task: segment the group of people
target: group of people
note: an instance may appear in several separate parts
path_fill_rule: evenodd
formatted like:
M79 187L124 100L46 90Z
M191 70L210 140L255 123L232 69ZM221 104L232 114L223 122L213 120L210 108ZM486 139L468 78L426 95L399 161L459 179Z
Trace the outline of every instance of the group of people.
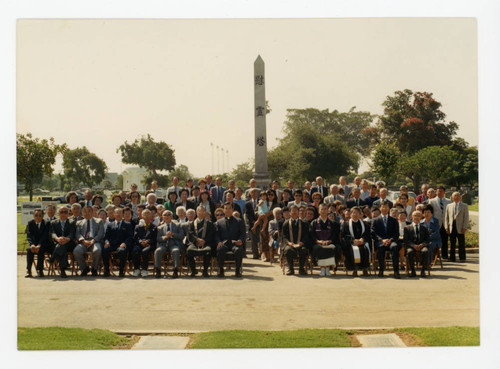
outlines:
M119 276L123 278L127 261L133 262L134 276L147 276L150 257L154 259L154 277L161 278L164 254L171 255L173 266L172 278L178 278L181 254L185 253L191 276L197 275L195 257L203 259L203 277L209 277L208 269L213 258L217 259L219 277L224 277L224 265L227 258L235 261L235 276L242 277L242 260L246 255L246 239L251 239L251 252L254 259L270 260L274 250L278 250L286 267L286 275L295 275L294 260L298 259L298 274L306 274L305 265L308 258L321 269L320 276L329 276L341 261L354 276L360 271L367 276L372 253L376 254L379 266L378 277L384 277L386 253L392 258L394 278L400 279L399 271L406 257L410 266L410 277L417 276L415 266L417 259L421 266L420 276L425 277L434 254L440 250L444 259L456 261L456 244L458 239L459 258L462 263L466 260L464 235L468 226L468 206L462 202L460 193L456 192L447 200L443 185L434 189L425 184L416 199L408 195L408 187L401 186L399 196L394 203L387 198L388 192L383 182L372 184L357 176L352 185L348 185L345 177L339 177L339 184L324 186L322 177L317 177L314 183L306 182L302 189L296 188L293 181L288 181L285 188L281 190L279 181L273 181L267 191L259 189L254 178L245 192L231 180L225 188L220 177L213 184L211 175L207 175L196 183L190 178L183 187L179 186L179 179L175 176L164 194L154 180L149 190L142 197L133 184L129 192L122 191L111 196L111 203L105 206L102 196L85 191L83 200L79 202L76 192L67 193L67 203L57 209L52 205L36 210L26 228L28 245L27 254L27 277L32 277L32 265L37 254L36 270L39 277L43 277L45 254L50 265L57 260L61 277L65 279L68 266L68 253L72 255L82 276L97 275L101 262L104 267L104 277L110 277L110 259L119 259ZM91 263L87 266L86 254L91 254Z

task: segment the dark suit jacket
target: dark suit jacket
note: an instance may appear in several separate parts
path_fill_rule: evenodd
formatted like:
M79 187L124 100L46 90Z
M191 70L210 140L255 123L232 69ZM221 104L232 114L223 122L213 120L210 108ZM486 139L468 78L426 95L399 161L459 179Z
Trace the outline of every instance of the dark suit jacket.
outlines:
M410 247L414 248L416 244L417 245L423 243L428 247L429 239L429 234L427 228L420 223L419 230L419 237L417 238L415 234L414 225L412 224L405 227L404 232L404 242L407 248Z
M215 204L220 203L224 203L225 201L223 197L224 191L226 190L225 188L221 186L220 189L220 193L218 193L217 188L218 190L217 186L215 186L210 189L211 199Z
M49 234L50 224L42 220L40 224L40 230L38 227L35 220L33 219L28 222L26 228L27 240L29 245L47 245L49 242Z
M224 217L218 220L216 224L216 241L217 245L220 242L229 246L233 244L229 241L235 241L240 240L244 243L241 247L245 247L245 237L246 235L244 222L240 219L232 217L228 219Z
M323 189L323 194L322 199L323 199L330 194L329 188L325 186L321 186ZM312 200L312 196L315 192L319 192L319 186L315 186L311 188L310 193L311 200Z
M352 200L347 200L346 205L347 208L350 209L355 206L356 206L355 199L350 199ZM359 202L358 206L362 206L366 205L366 202L363 200L359 198Z
M381 207L380 206L381 202L384 200L380 199L377 199L379 200L374 201L372 205L373 206ZM385 200L389 203L389 208L391 209L393 206L393 202L391 202L386 196Z
M70 246L75 246L74 240L75 242L76 223L68 218L65 225L64 232L63 232L61 227L61 223L59 219L52 221L50 225L50 238L55 244L54 238L64 236L62 237L67 237L72 240L65 245Z
M245 213L246 217L249 227L252 227L257 219L256 213L257 209L257 205L254 210L251 199L245 202ZM258 199L256 199L256 204L258 203Z
M186 210L191 209L195 209L194 203L192 201L188 200L186 200L186 206L185 204ZM175 203L175 209L174 214L176 214L176 210L179 206L183 206L182 202L179 201Z
M294 243L298 243L298 236L299 226L301 229L301 233L302 233L300 242L303 242L306 247L311 243L310 236L310 225L306 222L299 219L297 225L293 224L295 223L291 217L289 220L283 223L283 236L286 242L291 242L290 221L292 225L292 231Z
M146 228L145 224L143 225L140 224L135 227L134 234L134 243L142 248L141 241L148 240L150 241L149 244L152 248L156 248L157 238L157 227L151 222L147 228Z
M392 242L397 242L399 238L399 228L398 221L394 218L388 215L387 216L387 230L385 229L382 214L372 221L371 231L371 235L374 242L374 247L379 247L383 246L382 241L384 239L391 239Z
M111 248L118 248L122 243L126 243L127 249L131 248L133 244L134 230L132 223L128 223L123 220L121 227L118 227L116 220L108 225L105 235L105 241L109 241Z

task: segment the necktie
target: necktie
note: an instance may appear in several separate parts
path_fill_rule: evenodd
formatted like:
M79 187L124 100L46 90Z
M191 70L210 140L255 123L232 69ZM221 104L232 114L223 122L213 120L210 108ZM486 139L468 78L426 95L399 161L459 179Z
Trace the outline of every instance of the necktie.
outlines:
M63 236L64 234L64 228L65 222L63 221L61 221L61 227Z
M39 230L40 228L41 223L38 223L37 225Z
M418 243L419 241L419 227L418 224L415 228L416 232L416 237Z
M444 207L443 200L444 199L440 198L440 204L441 212L445 211L444 210Z
M385 231L387 231L387 216L384 216L383 218Z
M359 199L356 199L356 206L359 206Z
M87 226L85 238L88 239L90 235L90 222L91 221L87 220Z
M171 231L170 230L170 224L167 224L167 232Z

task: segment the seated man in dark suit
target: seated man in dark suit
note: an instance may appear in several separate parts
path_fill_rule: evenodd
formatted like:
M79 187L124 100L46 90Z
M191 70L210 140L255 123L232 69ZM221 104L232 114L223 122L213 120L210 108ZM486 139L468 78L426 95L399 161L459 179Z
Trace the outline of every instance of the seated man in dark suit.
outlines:
M245 244L245 226L242 220L235 218L232 214L234 209L233 207L234 203L225 202L223 206L224 214L224 218L219 219L216 224L216 233L217 255L219 267L218 277L224 277L224 263L228 252L233 252L236 266L235 275L237 277L241 277L241 267Z
M394 272L394 278L400 279L399 270L399 251L401 246L398 244L399 234L399 228L398 221L389 215L389 205L388 201L383 201L380 206L381 215L375 218L372 223L371 229L371 233L379 264L379 277L383 277L383 272L385 269L385 255L386 251L390 251L392 255L392 259Z
M404 232L404 240L407 253L409 260L411 270L410 277L416 277L415 266L415 255L418 250L420 253L420 262L422 266L421 273L421 277L426 278L425 270L427 269L428 261L428 252L429 234L427 228L419 223L423 217L421 211L415 210L412 214L413 223L405 227Z
M27 253L27 271L26 278L31 278L32 276L31 270L35 254L38 255L36 268L38 277L44 277L43 271L44 253L49 251L49 233L50 223L43 221L44 213L42 209L35 209L33 215L34 219L29 221L26 227L27 240L28 244Z
M299 219L299 208L295 205L290 206L290 212L291 218L283 223L283 234L285 246L283 253L287 260L288 268L286 275L293 275L294 273L293 260L299 256L299 275L307 275L304 267L308 253L307 245L309 244L309 232L310 234L309 224Z
M123 219L123 213L128 211L130 220L132 212L131 208L128 207L124 209L118 208L115 211L115 220L108 225L104 239L104 246L102 250L102 257L105 271L104 273L104 277L109 277L110 275L109 262L112 251L118 251L118 257L120 261L119 270L119 276L124 278L124 270L127 257L127 252L130 252L132 248L134 232L133 225Z
M203 256L203 277L209 277L208 270L215 245L215 227L212 222L208 220L206 208L202 206L199 206L196 211L197 215L197 219L189 223L188 232L188 239L189 245L187 248L187 258L188 264L191 270L191 277L193 277L197 274L194 257L196 256Z
M366 205L366 202L360 198L361 191L359 188L355 187L352 190L353 199L347 200L346 205L348 209L351 209L353 207L361 207L364 205Z
M69 209L65 206L59 208L59 220L53 220L50 225L50 238L55 244L54 251L47 261L52 264L57 257L61 273L61 278L67 278L65 271L68 264L67 261L67 253L72 252L75 246L74 242L76 229L75 222L69 219Z
M145 222L136 226L134 232L134 247L133 251L134 271L134 276L139 278L139 274L146 278L148 274L148 266L150 255L155 251L157 239L157 228L153 223L154 219L150 210L146 209L142 213L142 217ZM142 274L139 268L141 265L141 258L142 260Z

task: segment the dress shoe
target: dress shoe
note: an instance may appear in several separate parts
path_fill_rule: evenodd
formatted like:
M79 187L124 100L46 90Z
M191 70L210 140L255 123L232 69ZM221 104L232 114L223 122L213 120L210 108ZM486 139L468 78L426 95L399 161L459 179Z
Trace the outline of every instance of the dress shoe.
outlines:
M33 277L31 271L30 271L26 273L25 278L32 278Z
M119 273L119 277L122 278L125 276L125 275L124 271L120 271Z
M416 277L416 273L415 270L412 270L410 274L411 279L412 278Z
M460 260L460 263L466 263L466 260Z
M368 276L369 274L367 270L368 269L363 269L363 271L362 275L364 276Z
M307 275L307 274L304 268L299 268L299 275L303 275L303 276Z
M294 275L295 274L293 269L289 269L286 271L286 275Z
M37 277L44 277L44 275L43 270L39 270L38 272L37 270Z
M86 267L82 270L81 275L82 277L86 276L89 272L91 270L87 267Z
M356 270L354 270L352 276L354 277L358 276L358 274Z
M111 276L110 271L105 271L104 273L104 277L110 277Z
M241 268L237 268L235 272L235 277L239 277L238 278L242 277L242 275Z
M218 273L217 276L217 277L221 278L225 277L224 272L222 268L220 268Z
M427 277L425 269L422 269L421 272L420 276L423 278L426 278Z
M63 278L67 278L66 272L63 270L65 269L61 270L61 272L60 277Z
M378 277L383 277L384 275L383 271L381 268L378 273Z
M176 267L173 272L172 278L177 278L179 277L178 273L178 269Z
M447 261L452 262L456 262L456 261L455 257L454 259L452 259L451 258Z
M255 254L252 258L252 259L257 260L260 258L257 254L257 257Z
M92 269L91 272L92 276L97 276L98 274L96 269Z
M210 276L207 270L204 270L202 276L205 278L209 278Z
M198 271L192 270L190 274L190 278L191 276L192 278L196 276L197 272Z
M394 278L397 279L401 279L399 272L395 273L394 274Z
M161 269L157 268L155 270L155 278L161 278Z

